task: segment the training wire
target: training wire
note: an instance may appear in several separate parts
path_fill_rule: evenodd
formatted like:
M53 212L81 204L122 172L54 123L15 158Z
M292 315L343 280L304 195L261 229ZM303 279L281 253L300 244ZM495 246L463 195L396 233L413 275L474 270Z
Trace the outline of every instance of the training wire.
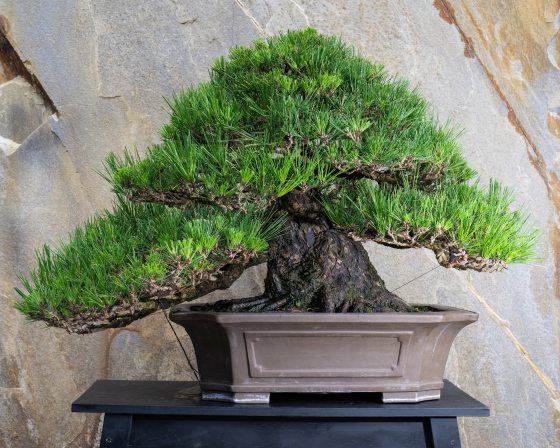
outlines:
M424 276L437 269L441 267L442 266L438 264L438 265L423 273L405 283L394 289L390 291L392 293L405 286Z
M171 329L183 352L189 366L193 372L197 380L200 381L198 370L194 366L191 361L172 324L166 312L166 308L163 304L161 299L158 300L159 305Z

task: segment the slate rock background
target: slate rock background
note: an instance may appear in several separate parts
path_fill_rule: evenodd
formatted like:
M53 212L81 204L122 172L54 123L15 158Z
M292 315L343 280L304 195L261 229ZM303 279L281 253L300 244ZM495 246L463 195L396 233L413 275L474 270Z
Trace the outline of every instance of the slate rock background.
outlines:
M560 445L560 273L560 179L560 3L556 0L450 0L384 1L338 0L54 0L0 0L0 29L36 85L31 86L1 53L0 79L0 447L92 447L99 433L100 416L69 413L70 402L99 378L186 379L192 378L162 314L154 314L126 328L79 336L25 321L13 308L17 275L34 267L33 251L46 241L56 244L79 224L110 203L111 193L96 172L108 151L137 147L140 151L158 139L157 130L166 118L161 98L206 79L210 62L233 46L250 44L255 38L310 25L322 32L341 36L364 55L384 63L390 71L410 79L434 105L443 120L449 119L466 129L461 139L467 158L487 182L493 176L514 189L520 203L532 214L531 223L542 231L539 249L543 259L528 266L517 266L497 275L439 269L398 291L402 297L415 302L448 304L480 312L480 321L459 334L447 366L447 377L492 408L491 418L461 420L463 443L465 447L554 447ZM366 243L370 255L391 289L436 265L435 257L425 250L397 250ZM249 269L228 292L213 292L213 297L244 297L262 288L264 266Z

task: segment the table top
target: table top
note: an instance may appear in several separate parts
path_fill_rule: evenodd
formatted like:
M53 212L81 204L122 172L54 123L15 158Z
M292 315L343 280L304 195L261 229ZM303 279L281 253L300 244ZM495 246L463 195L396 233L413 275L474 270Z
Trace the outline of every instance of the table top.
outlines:
M489 416L489 408L464 392L448 380L444 380L444 387L439 400L411 403L387 404L381 403L381 394L289 394L283 393L271 394L271 402L267 404L239 404L201 400L198 382L172 381L98 380L72 404L72 412L162 415L193 416L238 417L314 417L318 418L425 417Z

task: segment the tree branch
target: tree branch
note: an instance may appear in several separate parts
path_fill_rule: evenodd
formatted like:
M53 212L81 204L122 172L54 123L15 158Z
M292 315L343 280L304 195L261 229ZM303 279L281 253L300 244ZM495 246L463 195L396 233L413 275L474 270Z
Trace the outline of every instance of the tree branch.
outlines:
M150 282L139 294L131 294L129 298L120 300L117 304L101 310L97 309L87 310L75 309L70 317L61 315L53 312L50 317L45 319L48 325L64 328L69 332L81 334L94 332L108 328L123 327L158 310L159 306L158 301L164 298L169 305L174 305L187 301L191 301L203 296L215 290L229 288L241 275L246 268L259 264L267 260L265 255L257 255L244 252L239 252L229 261L210 271L197 272L192 275L188 286L184 286L185 280L180 277L181 269L180 265L163 283Z
M128 198L133 201L140 202L148 202L157 203L173 207L189 207L197 204L215 206L227 210L245 210L245 203L256 204L258 208L266 208L270 206L272 201L257 195L247 190L242 190L235 194L227 196L221 196L213 194L206 189L202 184L193 182L183 182L176 188L164 191L151 189L143 189L132 187L125 190Z
M352 166L344 162L332 161L333 168L342 178L353 179L366 178L382 183L388 183L394 185L402 185L405 180L413 181L415 186L430 190L434 187L438 180L442 178L447 167L443 164L434 164L429 161L416 159L412 156L408 156L399 165L389 166L377 163L371 163L365 164L358 160Z

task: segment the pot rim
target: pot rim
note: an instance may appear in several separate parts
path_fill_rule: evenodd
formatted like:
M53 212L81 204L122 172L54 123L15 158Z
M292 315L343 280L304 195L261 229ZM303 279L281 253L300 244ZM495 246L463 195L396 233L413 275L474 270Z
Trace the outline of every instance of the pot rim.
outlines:
M478 313L460 308L436 304L411 304L415 306L428 306L434 308L434 311L409 312L352 313L329 313L307 312L278 312L274 311L264 312L225 312L203 311L191 311L189 303L174 306L170 311L170 319L178 323L184 320L204 320L227 323L252 322L307 322L311 323L332 322L377 322L381 323L408 322L421 322L430 323L435 322L474 321L478 320Z

